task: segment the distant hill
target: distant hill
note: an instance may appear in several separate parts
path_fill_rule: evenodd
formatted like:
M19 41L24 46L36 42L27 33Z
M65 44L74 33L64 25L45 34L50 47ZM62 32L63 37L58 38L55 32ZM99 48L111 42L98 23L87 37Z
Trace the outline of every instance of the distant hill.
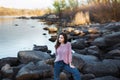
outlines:
M40 16L45 14L46 12L47 14L47 10L33 9L35 10L27 9L20 9L10 8L0 7L0 16L12 16L17 15L15 16L20 15L39 15Z

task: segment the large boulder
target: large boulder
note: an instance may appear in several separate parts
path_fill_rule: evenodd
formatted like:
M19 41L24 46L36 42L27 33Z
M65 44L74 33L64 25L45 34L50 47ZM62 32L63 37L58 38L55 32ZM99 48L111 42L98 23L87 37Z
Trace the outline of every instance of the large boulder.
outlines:
M45 52L37 51L19 51L18 54L18 58L21 63L27 63L33 61L33 62L41 60L46 60L51 58L50 55Z
M84 49L86 46L84 39L77 39L76 42L72 43L72 49Z
M55 42L57 38L57 36L51 36L52 37L48 39L50 40L48 41Z
M34 45L33 50L38 51L47 52L48 50L48 49L47 45L42 46Z
M93 74L83 74L85 75L81 75L81 79L84 80L90 80L95 78L95 75Z
M103 77L96 78L94 79L90 79L93 80L120 80L120 78L118 78L111 76L105 76Z
M5 78L3 79L0 80L11 80L13 79Z
M1 69L3 79L4 78L8 78L13 79L14 76L14 72L12 67L8 64L4 65Z
M118 49L114 49L116 50L112 50L108 52L105 56L105 58L112 59L116 59L114 58L119 57L120 59L120 50Z
M20 63L19 62L18 58L14 57L8 57L0 59L0 70L2 67L3 66L6 64L10 64L10 66L16 66Z
M26 65L20 69L16 77L16 80L32 80L41 79L48 78L52 76L53 76L53 67L47 64L43 61L40 61L36 63L31 62Z
M83 69L83 73L87 73L85 74L89 73L94 74L96 76L105 76L110 75L115 76L119 76L120 72L119 73L120 65L120 60L115 60L107 59L109 60L106 59L102 61L100 61L86 62L86 64Z
M90 63L94 61L99 61L97 57L90 55L85 55L74 53L73 54L73 62L72 63L80 70L82 70L84 66L86 63L86 62Z
M116 22L114 23L109 23L108 25L104 26L104 30L105 29L109 31L116 31L114 32L120 31L120 22Z
M93 42L93 44L99 47L104 47L102 48L111 47L119 43L120 43L120 32L115 32L112 34L110 34L100 38L96 38Z
M87 48L87 54L89 55L93 55L98 57L99 55L100 57L100 49L96 46L91 46Z
M84 62L79 54L74 53L72 56L72 62L80 71L82 69L85 63Z

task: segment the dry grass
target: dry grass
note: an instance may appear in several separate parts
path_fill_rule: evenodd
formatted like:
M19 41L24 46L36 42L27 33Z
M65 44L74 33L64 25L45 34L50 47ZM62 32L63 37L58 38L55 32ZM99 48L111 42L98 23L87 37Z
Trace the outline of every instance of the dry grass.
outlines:
M75 15L79 12L83 12L84 13L89 12L90 18L90 22L96 22L103 23L116 21L120 21L120 9L119 11L120 7L120 0L91 0L91 1L87 3L89 4L85 4L73 9L72 11L70 8L66 8L63 12L62 10L62 17L70 19L71 21L75 19ZM81 18L83 18L82 16Z

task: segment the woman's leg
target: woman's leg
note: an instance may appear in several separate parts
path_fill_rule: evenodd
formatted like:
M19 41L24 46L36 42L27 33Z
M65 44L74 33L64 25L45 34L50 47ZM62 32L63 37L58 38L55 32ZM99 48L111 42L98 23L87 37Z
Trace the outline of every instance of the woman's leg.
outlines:
M65 70L68 72L72 73L74 80L81 80L80 75L80 73L77 68L71 68L69 65L65 64L64 69Z
M55 62L54 65L54 80L60 80L59 76L62 68L61 66L62 66L61 62Z

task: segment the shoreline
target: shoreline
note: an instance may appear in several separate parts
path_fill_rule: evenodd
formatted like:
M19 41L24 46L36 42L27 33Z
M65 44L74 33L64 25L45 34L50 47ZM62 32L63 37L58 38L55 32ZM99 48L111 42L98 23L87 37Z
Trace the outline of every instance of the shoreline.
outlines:
M62 28L64 32L68 34L69 41L71 42L72 48L75 52L73 54L73 63L79 70L80 71L82 80L95 80L99 79L101 80L103 79L108 80L110 79L115 80L119 80L120 78L119 74L120 74L119 70L120 68L120 37L120 22L111 22L113 23L100 24L83 26L77 26L71 27L73 26L64 27ZM34 46L33 50L21 51L19 51L17 57L11 57L0 59L0 79L6 79L6 78L10 80L36 80L40 79L45 80L53 80L53 71L54 61L55 55L50 55L51 51L49 50L48 50L47 46L41 46L34 45ZM67 72L62 71L61 76L61 80L68 80L72 79L71 75L66 73ZM58 30L54 27L50 28L51 27L47 27L43 30L46 30L52 33L57 33ZM55 42L56 38L56 35L55 36L51 36L52 39L49 39L54 42Z

